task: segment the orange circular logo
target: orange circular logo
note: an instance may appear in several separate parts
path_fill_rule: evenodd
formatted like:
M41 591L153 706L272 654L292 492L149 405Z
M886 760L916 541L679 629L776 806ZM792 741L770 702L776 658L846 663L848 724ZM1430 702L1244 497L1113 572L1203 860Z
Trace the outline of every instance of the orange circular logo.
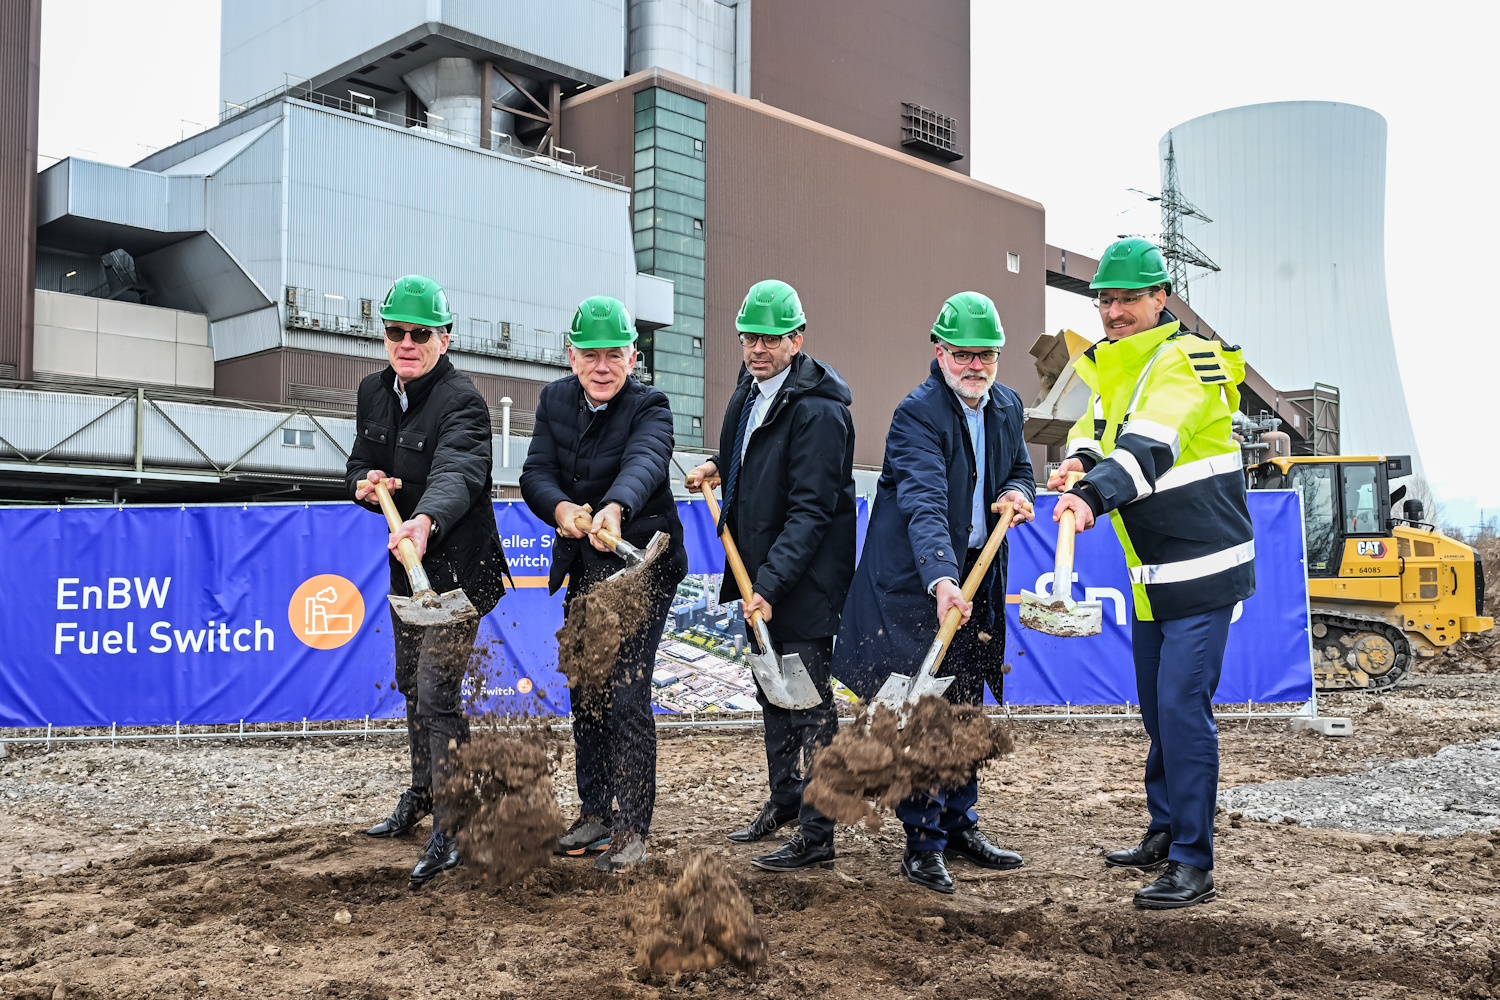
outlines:
M518 691L523 694L530 693L533 688L533 683L528 677L522 677L518 679L516 686Z
M294 635L307 646L317 649L330 650L343 646L354 638L363 622L365 610L362 594L350 580L335 574L320 574L309 579L299 586L292 596L288 610L289 624Z

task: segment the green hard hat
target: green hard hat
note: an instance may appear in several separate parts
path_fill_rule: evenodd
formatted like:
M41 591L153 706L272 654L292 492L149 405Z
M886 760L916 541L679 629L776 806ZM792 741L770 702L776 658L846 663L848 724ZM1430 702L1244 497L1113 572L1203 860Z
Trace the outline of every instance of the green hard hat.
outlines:
M1113 242L1101 257L1096 274L1090 284L1090 289L1140 289L1161 285L1170 295L1171 285L1164 258L1160 250L1147 240L1139 237L1131 237Z
M575 313L570 330L569 341L574 348L582 350L620 348L633 344L638 337L633 322L623 302L610 296L599 295L584 299Z
M806 320L798 294L792 286L781 280L770 279L757 282L749 289L736 320L736 327L739 332L772 335L789 335L805 325Z
M389 291L378 312L382 320L415 324L437 328L451 326L453 319L445 293L435 281L420 275L407 275L397 280Z
M946 300L932 328L933 341L941 340L958 347L983 347L999 349L1004 345L1005 335L993 301L987 296L979 292L965 291L952 296Z

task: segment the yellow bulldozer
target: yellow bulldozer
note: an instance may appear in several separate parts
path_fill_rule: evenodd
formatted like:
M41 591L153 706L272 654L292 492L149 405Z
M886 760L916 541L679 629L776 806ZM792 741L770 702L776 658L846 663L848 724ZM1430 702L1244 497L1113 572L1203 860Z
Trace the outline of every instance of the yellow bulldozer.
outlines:
M1393 516L1393 506L1404 499L1405 485L1390 493L1388 481L1412 474L1410 456L1271 457L1249 470L1251 489L1292 489L1302 497L1315 681L1319 691L1384 689L1397 684L1410 668L1414 656L1428 658L1466 636L1492 629L1493 619L1484 615L1484 578L1482 562L1474 548L1443 534L1425 521L1422 502L1405 498L1400 517Z

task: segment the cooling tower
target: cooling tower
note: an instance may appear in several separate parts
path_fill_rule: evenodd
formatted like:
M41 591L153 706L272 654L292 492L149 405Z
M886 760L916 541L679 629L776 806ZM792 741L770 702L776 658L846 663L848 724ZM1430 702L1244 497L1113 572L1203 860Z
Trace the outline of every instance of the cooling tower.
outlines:
M1384 231L1387 126L1383 116L1363 107L1325 102L1283 102L1240 107L1199 117L1178 126L1160 139L1163 188L1166 184L1169 140L1175 152L1179 189L1213 222L1185 219L1182 233L1223 269L1219 273L1190 272L1190 303L1223 337L1244 347L1246 360L1280 390L1307 389L1316 381L1337 386L1341 394L1340 449L1343 454L1410 454L1419 471L1420 463L1394 347L1387 300Z

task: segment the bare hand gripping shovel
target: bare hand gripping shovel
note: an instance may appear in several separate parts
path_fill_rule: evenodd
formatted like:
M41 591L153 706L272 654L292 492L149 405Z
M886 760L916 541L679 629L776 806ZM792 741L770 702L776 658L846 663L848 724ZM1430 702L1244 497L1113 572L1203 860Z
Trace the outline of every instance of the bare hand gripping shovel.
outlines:
M451 625L477 618L479 614L462 589L436 594L410 539L402 538L398 544L398 555L408 575L413 593L411 597L388 595L388 599L397 616L404 624L421 627ZM402 488L400 479L385 478L373 484L379 504L393 534L404 523L388 491ZM359 487L370 486L369 480L361 480Z
M608 579L613 580L637 575L646 569L667 550L671 539L665 532L657 531L644 548L639 548L602 527L597 534L611 550L625 561L626 567L611 575ZM592 518L581 512L575 516L575 527L588 533L593 527ZM590 507L586 504L582 510L590 512Z
M755 632L761 651L747 648L746 655L754 677L770 702L784 709L808 709L821 704L822 699L798 653L779 657L771 644L769 632L762 616L757 612L749 623ZM720 536L742 598L747 600L753 593L752 584L732 538L726 526ZM711 488L705 481L700 488L708 504L709 512L715 523L719 522L720 510Z
M904 712L927 695L942 697L956 678L935 676L945 654L962 623L962 611L954 606L944 618L936 638L928 650L914 678L893 672L875 695L874 704L886 706L897 712ZM995 505L1001 516L961 588L965 601L971 601L989 569L1013 517L1014 505L1008 501Z
M1019 608L1020 623L1033 630L1060 637L1075 637L1097 635L1102 632L1102 606L1100 602L1075 603L1072 599L1072 571L1076 531L1074 511L1067 510L1060 516L1055 564L1050 598L1024 590ZM1080 472L1070 472L1066 478L1065 489L1071 489L1082 476Z

